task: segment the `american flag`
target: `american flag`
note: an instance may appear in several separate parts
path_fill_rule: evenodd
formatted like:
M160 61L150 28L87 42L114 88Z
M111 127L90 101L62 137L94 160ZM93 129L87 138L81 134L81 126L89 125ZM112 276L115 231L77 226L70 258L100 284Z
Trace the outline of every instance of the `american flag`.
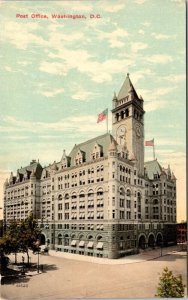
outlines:
M108 114L108 109L106 109L98 115L97 123L101 122L107 118Z
M154 146L154 139L147 141L145 141L145 146Z

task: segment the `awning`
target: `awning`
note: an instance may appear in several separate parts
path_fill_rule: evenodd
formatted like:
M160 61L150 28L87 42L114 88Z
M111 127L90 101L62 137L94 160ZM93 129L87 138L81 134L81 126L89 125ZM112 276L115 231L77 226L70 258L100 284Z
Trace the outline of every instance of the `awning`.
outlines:
M72 240L71 242L71 246L76 246L76 240Z
M96 229L100 229L100 225L97 225Z
M93 248L94 242L90 241L89 242L87 245L87 248Z
M105 227L102 225L101 224L100 229L103 229Z
M79 243L79 247L84 247L85 243L85 241L80 241Z
M103 242L98 242L97 247L95 248L99 249L103 249Z
M94 217L94 213L91 213L91 217Z

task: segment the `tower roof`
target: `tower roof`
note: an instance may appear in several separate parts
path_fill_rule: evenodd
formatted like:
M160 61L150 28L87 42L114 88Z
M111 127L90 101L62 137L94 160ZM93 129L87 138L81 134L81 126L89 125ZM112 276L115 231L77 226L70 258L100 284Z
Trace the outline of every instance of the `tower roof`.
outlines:
M127 76L119 92L118 97L117 95L118 100L120 100L124 98L129 96L131 92L133 94L134 98L140 99L139 98L130 79L129 77L129 73L127 73Z
M158 162L157 160L155 160L151 161L145 162L145 166L147 174L148 174L148 178L151 180L153 180L154 179L154 175L158 174L160 176L162 172L163 171L161 166Z

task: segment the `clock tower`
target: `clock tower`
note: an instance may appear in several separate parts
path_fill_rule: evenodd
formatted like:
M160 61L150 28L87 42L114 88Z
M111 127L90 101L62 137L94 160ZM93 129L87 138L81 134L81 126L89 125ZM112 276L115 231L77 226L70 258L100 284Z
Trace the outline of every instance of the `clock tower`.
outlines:
M129 159L133 159L135 160L139 175L144 175L144 118L143 101L142 97L139 98L137 94L129 77L128 73L127 76L117 96L114 94L113 102L112 117L112 133L118 144L120 149L122 145L126 145L129 155Z

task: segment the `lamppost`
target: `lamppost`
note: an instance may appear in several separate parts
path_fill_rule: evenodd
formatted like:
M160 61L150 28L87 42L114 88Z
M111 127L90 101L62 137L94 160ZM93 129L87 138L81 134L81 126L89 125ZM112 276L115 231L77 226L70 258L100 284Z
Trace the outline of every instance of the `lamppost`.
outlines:
M37 269L37 273L39 273L39 260L40 250L38 248L38 254L37 252L38 256L38 260Z
M163 254L162 252L163 248L163 239L162 237L161 244L161 251L160 255L162 258Z

